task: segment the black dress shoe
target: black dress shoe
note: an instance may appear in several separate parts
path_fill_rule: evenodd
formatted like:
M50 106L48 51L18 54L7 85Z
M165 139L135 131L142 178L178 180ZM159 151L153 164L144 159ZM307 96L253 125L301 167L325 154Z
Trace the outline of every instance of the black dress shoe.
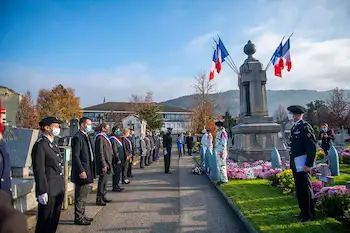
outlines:
M302 217L299 221L300 223L304 223L312 221L313 220L309 217Z
M88 218L90 217L85 216L84 219L90 222L93 222L94 219L92 218Z
M97 201L96 204L98 206L106 206L106 203L102 201Z
M104 197L103 202L107 203L111 203L113 201L105 198Z
M89 221L84 218L83 219L77 220L74 221L74 224L79 225L86 225L84 226L88 225L91 225L91 221Z
M121 192L125 189L124 188L118 187L114 187L113 190L113 192Z

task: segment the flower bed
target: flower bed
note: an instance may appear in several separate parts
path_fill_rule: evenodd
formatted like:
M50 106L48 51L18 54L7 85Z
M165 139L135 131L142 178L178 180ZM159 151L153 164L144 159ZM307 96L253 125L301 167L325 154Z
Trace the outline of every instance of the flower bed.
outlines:
M253 163L243 163L239 164L232 161L232 160L228 159L227 162L227 174L229 179L251 179L262 178L266 178L274 174L282 173L282 169L272 169L271 163L260 160Z
M280 190L269 185L267 179L254 179L250 180L230 180L228 184L220 187L226 195L230 198L240 211L252 224L259 232L264 233L330 233L344 233L348 231L341 223L332 218L322 217L318 216L317 220L303 224L298 223L293 215L299 212L297 201L292 195L283 195Z

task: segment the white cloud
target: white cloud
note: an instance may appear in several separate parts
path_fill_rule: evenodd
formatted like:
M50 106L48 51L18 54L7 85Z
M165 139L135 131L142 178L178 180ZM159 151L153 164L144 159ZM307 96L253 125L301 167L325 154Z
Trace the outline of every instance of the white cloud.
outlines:
M266 66L272 54L278 45L283 36L288 37L291 32L295 32L291 40L291 53L293 65L291 72L284 71L282 80L273 75L273 68L271 65L268 71L268 81L267 85L268 89L305 89L328 90L337 86L343 88L350 88L350 83L348 79L350 72L350 38L348 30L344 30L350 23L349 13L350 5L350 1L337 1L337 4L330 0L315 0L305 1L301 0L291 1L286 0L276 1L260 0L258 6L259 11L255 12L254 16L261 19L259 23L243 29L241 34L248 39L237 38L225 39L225 43L238 67L242 64L246 57L243 52L243 47L247 40L252 38L252 42L256 45L257 52L254 56ZM216 76L216 80L218 89L223 90L237 89L237 77L228 65L224 65L222 73ZM236 43L246 41L240 45Z

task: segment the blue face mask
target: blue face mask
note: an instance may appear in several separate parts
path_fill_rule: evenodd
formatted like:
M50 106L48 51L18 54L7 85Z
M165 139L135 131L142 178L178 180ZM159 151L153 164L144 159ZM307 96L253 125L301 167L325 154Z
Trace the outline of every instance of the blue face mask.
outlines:
M117 136L120 136L121 132L119 129L117 132Z
M92 131L92 126L90 125L86 125L86 132L88 133Z

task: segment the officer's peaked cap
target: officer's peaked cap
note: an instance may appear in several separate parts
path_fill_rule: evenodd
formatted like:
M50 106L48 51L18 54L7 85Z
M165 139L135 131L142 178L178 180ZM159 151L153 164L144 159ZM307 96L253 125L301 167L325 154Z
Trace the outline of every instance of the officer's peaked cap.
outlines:
M43 118L39 123L40 128L41 127L46 126L48 126L55 123L62 124L63 122L59 120L55 117L45 117L47 118Z
M303 114L307 111L306 110L303 106L295 105L291 105L293 106L290 106L286 109L293 114Z
M224 125L225 124L221 121L217 121L216 123L215 121L215 125L219 127L223 127Z

